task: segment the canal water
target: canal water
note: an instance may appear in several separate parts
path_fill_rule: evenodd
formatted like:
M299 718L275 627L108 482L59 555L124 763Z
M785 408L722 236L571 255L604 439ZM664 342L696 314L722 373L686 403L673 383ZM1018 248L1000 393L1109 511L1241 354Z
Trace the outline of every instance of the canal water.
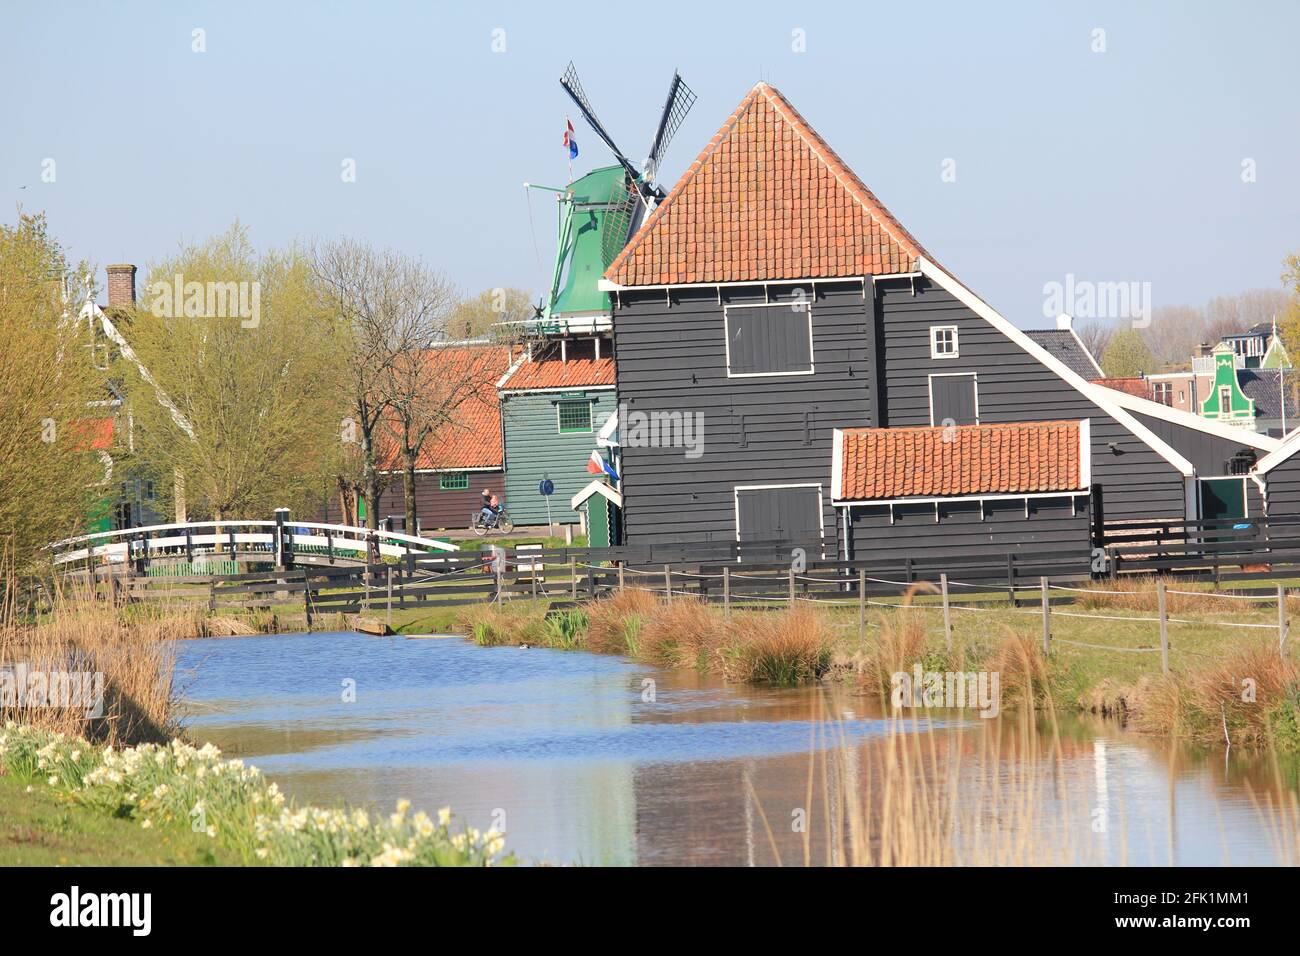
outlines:
M525 863L787 865L843 862L847 854L845 795L871 791L873 766L888 752L937 754L918 779L947 766L963 822L1007 820L1008 806L994 792L1028 778L1040 781L1032 822L1048 850L1038 862L1058 861L1062 846L1075 862L1103 865L1271 864L1288 861L1292 850L1264 805L1275 797L1280 775L1264 763L1138 737L1106 722L1074 719L1028 729L1018 717L982 720L970 712L944 711L933 720L886 718L866 698L841 688L768 689L731 685L689 672L661 670L609 656L513 647L481 648L459 637L373 638L348 632L190 640L179 644L177 672L190 737L252 762L300 802L390 809L401 797L430 812L447 805L470 826L503 825L509 846ZM1294 786L1294 767L1281 769L1281 787ZM899 747L899 734L922 747Z

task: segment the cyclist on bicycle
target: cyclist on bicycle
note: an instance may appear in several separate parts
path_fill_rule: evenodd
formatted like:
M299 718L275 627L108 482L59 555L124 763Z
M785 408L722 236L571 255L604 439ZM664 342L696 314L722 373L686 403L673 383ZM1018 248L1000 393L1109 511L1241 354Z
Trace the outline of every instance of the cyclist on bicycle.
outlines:
M500 506L498 497L491 492L489 488L484 488L481 497L481 513L483 521L486 525L491 526L495 524L500 511Z

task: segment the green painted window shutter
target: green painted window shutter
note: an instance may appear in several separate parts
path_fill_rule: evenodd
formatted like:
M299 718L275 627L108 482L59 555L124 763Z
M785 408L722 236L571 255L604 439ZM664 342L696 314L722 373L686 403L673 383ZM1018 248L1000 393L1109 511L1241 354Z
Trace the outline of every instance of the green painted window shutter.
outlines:
M467 490L469 486L469 477L468 473L461 472L459 473L450 473L440 474L439 479L439 490Z

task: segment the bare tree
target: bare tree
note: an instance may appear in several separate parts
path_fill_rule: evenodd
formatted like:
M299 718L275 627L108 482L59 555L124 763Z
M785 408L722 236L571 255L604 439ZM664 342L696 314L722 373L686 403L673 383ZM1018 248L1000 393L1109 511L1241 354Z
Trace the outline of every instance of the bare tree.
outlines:
M1075 327L1076 333L1085 347L1100 364L1107 345L1115 330L1115 325L1095 320L1091 320L1080 324Z

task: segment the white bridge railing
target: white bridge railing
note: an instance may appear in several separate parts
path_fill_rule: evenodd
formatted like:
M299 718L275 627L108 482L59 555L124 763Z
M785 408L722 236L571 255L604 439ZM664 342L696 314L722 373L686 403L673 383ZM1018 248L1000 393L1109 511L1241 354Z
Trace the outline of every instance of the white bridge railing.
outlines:
M402 533L343 525L287 520L282 521L242 520L164 524L84 535L49 544L56 566L78 562L111 563L168 558L243 554L263 552L278 565L286 552L322 552L363 559L374 549L381 556L402 557L410 553L459 551L458 545Z

